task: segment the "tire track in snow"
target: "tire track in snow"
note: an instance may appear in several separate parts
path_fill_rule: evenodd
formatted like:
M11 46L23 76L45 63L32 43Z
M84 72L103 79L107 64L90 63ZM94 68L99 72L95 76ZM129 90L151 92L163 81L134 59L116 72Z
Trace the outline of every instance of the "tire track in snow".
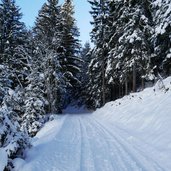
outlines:
M79 116L79 120L81 135L81 147L80 145L81 149L80 162L80 171L93 171L95 170L94 159L92 153L90 149L90 145L88 139L85 129L82 123L82 120Z
M147 142L143 139L140 139L142 138L136 135L132 134L129 133L133 133L132 132L120 127L121 126L114 124L116 125L107 125L108 129L111 130L115 129L117 133L115 133L125 141L129 141L128 140L135 142L130 144L133 145L134 150L135 149L145 157L147 157L147 155L149 152L150 151L152 155L153 156L148 156L149 160L150 162L150 160L154 161L158 161L159 162L155 162L159 167L166 164L163 164L163 161L167 159L169 157L165 155L166 156L161 155L164 154L160 152L162 152L162 148L161 150L160 147L155 146L155 144L150 144L152 143ZM171 171L170 170L167 166L165 166L165 170ZM128 138L130 137L131 139ZM143 150L146 149L145 151ZM127 143L129 144L131 143Z
M114 133L110 132L112 131L110 130L99 121L97 121L94 117L93 119L94 125L95 125L104 132L104 136L107 135L111 136L115 142L114 143L117 148L119 148L121 153L119 154L122 154L123 160L125 160L126 156L129 156L132 161L136 167L137 164L139 168L136 168L135 171L141 170L144 171L165 171L167 170L158 165L159 164L149 157L150 156L144 155L136 148L133 148L131 144L127 143L122 137L117 134L117 130L115 129L116 132ZM92 118L89 119L92 120ZM133 171L132 169L131 171ZM97 126L98 125L100 126Z
M114 151L115 149L115 155L116 157L111 156L111 159L109 160L113 160L113 161L118 168L116 171L142 171L142 168L137 166L135 160L132 159L132 156L130 157L127 152L128 151L125 151L117 141L103 128L93 121L92 123L93 127L97 129L100 134L101 137L105 137L104 138L109 145L108 144L108 148L110 148ZM88 121L91 122L91 120ZM110 154L111 153L107 154L110 155ZM115 169L111 170L112 171Z
M80 171L80 163L81 157L80 159L81 152L81 148L80 150L81 144L81 135L80 124L78 118L73 116L67 116L67 118L64 126L61 130L61 131L56 138L57 153L60 156L55 159L57 164L56 163L56 168L58 168L58 170L56 171Z
M125 166L126 165L119 165L115 163L121 163L122 159L118 154L118 151L114 149L116 148L110 148L111 146L108 141L107 142L104 138L104 135L100 134L102 133L98 131L100 130L95 128L98 128L94 126L89 120L85 122L86 119L83 120L84 124L85 127L88 135L88 132L90 137L88 138L91 145L91 149L94 156L97 156L95 162L96 160L95 164L96 166L99 165L96 169L96 171L125 171L127 170ZM91 133L94 132L95 137L94 137L96 140L93 139ZM97 149L97 147L99 144L101 149ZM112 151L110 150L112 149Z
M39 149L39 145L34 148L30 150L31 152L32 157L34 152L35 156L35 157L28 162L20 171L80 171L80 153L81 134L79 130L79 122L77 118L69 116L67 116L60 130L56 136L52 140L52 141L47 143L40 146L41 152ZM37 154L37 150L39 150L38 155ZM55 132L55 128L54 126L54 130Z
M108 124L105 122L98 120L92 115L67 115L59 131L56 135L51 142L41 144L34 147L30 150L32 155L36 156L27 161L29 162L19 171L169 171L166 166L162 167L152 156L148 156L148 150L146 154L139 146L137 148L136 144L131 145L127 140L127 135L123 133L120 129L114 126L111 130ZM39 155L37 157L36 155L37 150ZM55 133L55 126L54 128L53 128Z

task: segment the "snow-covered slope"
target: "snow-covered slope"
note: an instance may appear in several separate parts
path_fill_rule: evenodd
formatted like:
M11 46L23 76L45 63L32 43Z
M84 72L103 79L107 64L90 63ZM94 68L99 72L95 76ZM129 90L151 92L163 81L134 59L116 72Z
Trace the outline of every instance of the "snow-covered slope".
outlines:
M157 83L154 87L145 89L145 90L139 93L135 93L113 102L106 104L103 108L96 110L93 114L81 115L67 114L63 116L56 116L55 120L48 122L36 136L33 140L33 147L26 152L26 157L25 161L18 159L15 160L15 171L171 171L171 76L164 81L165 88L161 88L161 82Z
M132 94L113 102L108 103L102 108L97 110L94 115L103 120L115 126L120 126L126 130L131 130L136 133L141 137L149 140L154 145L161 145L166 149L171 150L171 77L169 77L163 81L164 86L159 80L154 87L148 88L141 92L136 93L132 93Z

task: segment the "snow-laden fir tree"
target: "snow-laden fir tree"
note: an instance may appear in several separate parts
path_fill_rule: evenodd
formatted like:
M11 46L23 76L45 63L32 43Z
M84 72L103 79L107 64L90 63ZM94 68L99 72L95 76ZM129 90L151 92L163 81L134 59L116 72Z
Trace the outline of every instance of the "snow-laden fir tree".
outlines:
M105 78L105 74L106 60L108 52L107 43L108 35L106 34L108 29L106 26L107 26L107 20L108 10L107 1L101 1L93 0L88 2L92 5L91 6L92 10L90 12L94 20L90 23L94 26L91 32L91 39L95 46L94 47L91 54L93 59L92 60L89 67L89 75L90 81L88 89L90 95L92 100L93 100L94 107L98 107L103 106L106 100L106 94L107 90Z
M2 105L3 100L6 94L6 90L7 92L8 88L11 88L12 84L12 80L10 78L10 74L11 76L9 69L6 65L2 64L0 66L0 105Z
M66 103L69 103L71 99L70 96L73 97L75 93L75 88L80 83L78 79L78 75L80 71L80 68L82 60L81 59L79 54L80 50L80 43L78 38L79 36L79 31L76 25L76 21L74 17L74 8L72 0L65 0L64 3L61 8L61 12L62 30L62 39L61 44L64 49L65 49L64 56L60 62L61 62L61 64L63 72L64 75L67 80L67 88L66 99Z
M122 86L119 78L121 74L122 70L121 69L121 65L123 65L121 58L119 58L119 50L117 46L119 37L122 33L120 29L122 29L125 27L120 27L119 24L123 24L122 23L118 21L122 11L123 11L123 9L124 1L110 1L108 2L109 14L107 17L108 23L107 21L108 31L108 36L109 38L107 42L109 51L107 58L105 74L106 82L110 90L110 99L113 100L121 96L121 90Z
M37 61L37 66L44 77L44 85L45 83L44 89L47 101L48 101L48 108L47 112L50 113L60 113L63 105L63 94L65 91L66 84L65 77L62 70L61 63L61 62L64 57L65 50L61 43L62 38L63 34L62 35L61 13L60 15L61 8L58 4L58 0L48 0L48 2L43 5L36 20L36 24L34 29L36 46L36 56L38 56L39 60L35 60Z
M154 56L152 59L153 66L156 73L156 74L159 73L163 75L163 76L167 76L171 74L171 0L163 0L159 1L155 0L153 2L153 12L155 27L155 33L153 37L154 49Z
M23 62L23 57L22 59L20 55L19 57L18 47L26 43L25 41L26 39L26 31L24 23L21 20L22 15L20 11L20 8L16 5L15 0L2 0L0 4L0 51L0 55L1 57L0 62L1 62L9 66L11 70L12 74L11 76L13 80L13 86L15 87L22 78L23 80L22 76L24 72L24 68L22 64Z
M79 86L79 91L76 93L78 93L77 98L79 98L79 103L80 105L84 105L85 104L87 100L86 100L88 95L87 94L87 86L89 82L88 69L88 67L91 61L91 55L90 51L91 51L90 43L88 42L86 42L84 46L81 49L80 55L83 61L82 64L81 68L81 72L79 76L79 79L81 83Z
M12 159L16 158L17 157L23 157L23 152L26 148L30 146L29 139L26 133L25 133L20 130L19 117L17 113L12 110L11 111L9 107L2 107L0 110L0 148L4 149L6 152L8 156L8 163L7 167L10 171L12 168Z
M151 54L151 50L152 48L150 43L150 39L153 33L152 22L152 12L150 8L152 3L149 1L135 1L116 1L110 3L110 8L114 12L110 13L112 20L113 24L110 29L112 34L110 40L108 44L110 50L108 58L108 64L106 74L109 83L113 82L116 85L118 81L120 86L126 85L124 89L126 94L128 93L128 82L132 82L132 90L136 92L137 85L142 80L142 87L144 87L144 79L148 79L151 78L150 58Z
M90 82L89 91L93 94L96 90L96 100L94 99L99 104L103 104L104 99L106 101L115 99L129 93L131 91L135 91L139 87L144 87L145 81L152 80L155 78L154 73L152 67L151 58L153 50L153 46L151 42L152 36L154 33L154 26L152 12L152 1L139 1L131 0L127 1L121 0L114 0L110 1L106 0L101 1L93 0L89 1L92 7L91 13L93 18L93 29L91 33L91 37L93 42L94 42L95 46L92 52L92 56L93 60L90 64L89 71L89 75L92 80ZM100 94L97 96L98 92Z
M93 48L90 53L92 59L89 65L88 69L89 83L87 85L87 93L86 104L87 104L89 108L96 108L101 106L102 104L102 83L101 64L99 61L98 63L97 52L95 48Z
M28 69L27 60L23 54L22 56L21 50L25 49L27 42L27 32L24 23L20 21L22 16L19 7L16 5L14 0L2 0L0 4L0 109L0 147L4 149L8 154L9 160L8 167L10 167L10 160L18 156L21 156L24 150L29 144L28 136L26 132L24 132L20 129L22 121L21 117L23 116L24 112L24 89L25 85L24 83L28 73Z
M45 93L43 92L44 88L44 79L42 75L38 70L34 68L31 72L27 78L28 80L28 85L25 89L25 93L24 110L25 108L24 113L22 117L22 124L21 122L22 127L21 127L23 131L28 132L28 133L30 136L34 136L39 130L43 125L45 121L45 116L46 98L45 100L44 95ZM33 64L32 66L34 66Z
M38 40L49 49L53 49L57 51L58 47L59 47L59 43L61 35L60 31L61 27L61 23L60 8L61 8L58 4L58 0L49 0L45 3L44 3L40 11L36 20L34 31L36 35L35 35L37 40Z
M23 92L20 88L20 86L18 86L15 90L11 89L12 86L10 78L11 72L5 65L1 65L0 70L0 122L0 148L4 149L6 152L8 156L8 163L7 167L10 171L11 170L12 164L12 159L16 158L17 157L23 157L23 152L26 148L30 146L29 138L27 134L27 132L24 132L20 129L22 120L21 117L23 115L24 111L24 105Z
M49 64L47 67L46 62L51 59L49 59L46 55L51 53L46 53L47 49L45 49L46 46L42 47L42 49L40 49L40 44L37 44L37 42L34 38L33 34L31 31L27 34L29 35L28 40L28 48L21 48L20 51L20 55L24 56L27 60L28 71L25 83L24 92L24 111L22 117L21 127L23 131L27 131L30 136L34 136L39 130L43 125L47 118L45 114L47 113L50 105L49 104L48 97L47 99L46 81L45 77L49 77L47 73L48 73L49 69ZM54 88L58 88L57 86L53 84ZM57 99L53 99L53 101L55 100Z

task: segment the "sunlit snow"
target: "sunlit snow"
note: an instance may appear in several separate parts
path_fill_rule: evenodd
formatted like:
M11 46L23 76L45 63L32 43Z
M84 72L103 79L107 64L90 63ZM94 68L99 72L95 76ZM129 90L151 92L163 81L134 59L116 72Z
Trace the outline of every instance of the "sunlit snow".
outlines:
M171 76L162 82L160 81L153 87L147 88L143 91L138 93L133 93L115 101L106 104L103 108L99 109L92 113L81 114L75 109L71 108L64 113L71 113L63 115L55 116L55 120L48 122L40 131L33 140L33 146L30 150L26 151L26 160L16 159L14 163L17 167L17 171L170 171L171 169L171 116Z

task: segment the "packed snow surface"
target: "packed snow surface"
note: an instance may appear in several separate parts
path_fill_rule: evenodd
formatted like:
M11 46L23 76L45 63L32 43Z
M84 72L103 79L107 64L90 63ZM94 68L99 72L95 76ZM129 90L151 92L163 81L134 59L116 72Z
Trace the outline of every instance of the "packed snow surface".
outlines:
M56 116L55 120L48 122L37 135L33 140L33 147L26 152L26 158L24 162L18 159L15 162L18 171L171 171L171 77L164 80L164 86L162 82L158 82L154 87L145 89L145 90L139 93L134 93L116 101L108 103L102 108L97 110L91 114L66 114L63 116Z

